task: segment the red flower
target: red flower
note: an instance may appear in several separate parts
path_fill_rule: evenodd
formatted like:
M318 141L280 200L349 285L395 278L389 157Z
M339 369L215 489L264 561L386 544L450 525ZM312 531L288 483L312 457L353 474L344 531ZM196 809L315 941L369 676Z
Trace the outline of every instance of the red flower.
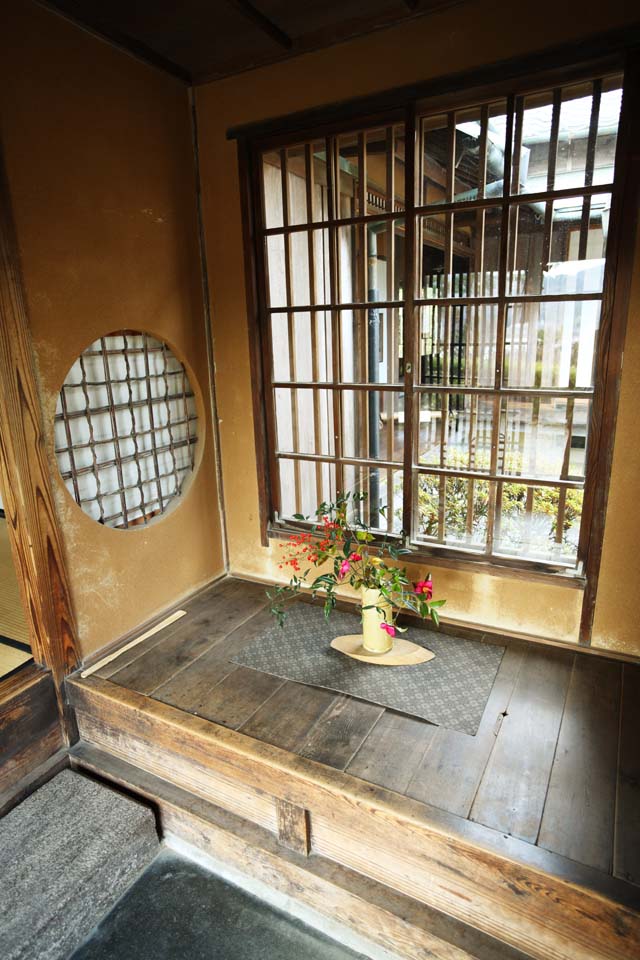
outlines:
M415 593L426 597L427 601L431 599L433 595L433 583L430 577L428 579L419 581L415 585Z

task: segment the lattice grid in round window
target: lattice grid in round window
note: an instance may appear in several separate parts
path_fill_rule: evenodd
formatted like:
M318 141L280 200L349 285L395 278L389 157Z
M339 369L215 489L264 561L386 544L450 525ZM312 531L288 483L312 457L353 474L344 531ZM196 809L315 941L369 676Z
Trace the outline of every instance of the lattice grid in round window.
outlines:
M55 417L55 449L60 472L68 490L86 514L104 525L121 529L145 524L165 512L170 504L181 495L186 481L193 472L198 426L195 399L185 368L166 344L147 334L134 331L120 331L101 338L90 345L73 364L60 391Z

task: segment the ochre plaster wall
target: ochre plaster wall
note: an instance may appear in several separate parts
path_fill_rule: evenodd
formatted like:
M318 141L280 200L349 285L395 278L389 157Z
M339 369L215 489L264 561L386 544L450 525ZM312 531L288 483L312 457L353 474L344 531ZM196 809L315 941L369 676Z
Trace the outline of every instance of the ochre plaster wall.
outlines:
M167 341L186 363L200 390L200 467L182 503L149 527L124 532L101 527L82 513L65 490L54 462L50 429L49 453L83 655L99 649L224 570L209 401L188 90L178 81L137 61L28 0L2 0L0 18L0 117L46 427L50 428L60 385L77 354L97 337L119 328L144 329Z
M231 570L241 574L279 579L276 543L264 549L259 542L258 496L251 412L251 392L239 188L235 145L224 138L228 127L471 68L618 27L633 19L632 5L625 3L543 2L514 9L512 2L468 2L431 16L325 50L197 88L208 269L211 283L223 478L227 494L226 510ZM640 330L636 321L640 307L640 290L636 284L631 314L600 591L593 643L640 654L640 637L636 628L640 615L640 565L633 562L632 546L640 541L640 519L630 507L640 494L640 459L633 427L640 398ZM577 640L582 594L578 589L442 568L432 565L438 591L449 599L446 612L451 617L500 629L568 641Z

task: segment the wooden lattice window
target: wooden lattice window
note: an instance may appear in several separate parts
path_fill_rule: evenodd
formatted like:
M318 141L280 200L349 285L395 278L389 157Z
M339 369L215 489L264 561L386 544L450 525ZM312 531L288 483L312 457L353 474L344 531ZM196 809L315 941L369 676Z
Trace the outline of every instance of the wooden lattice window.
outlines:
M68 490L85 513L102 524L117 528L127 528L144 524L165 512L181 494L194 469L198 421L194 394L184 366L165 343L145 333L120 331L101 338L90 345L73 364L60 391L55 417L55 451L62 477Z
M547 86L527 80L466 97L440 98L436 109L415 101L366 125L341 126L321 137L285 134L254 141L257 304L261 333L271 523L285 527L340 490L367 491L364 518L385 534L405 538L421 551L572 575L582 573L589 531L586 502L597 389L604 368L601 309L616 275L607 257L623 76L603 70L571 81Z

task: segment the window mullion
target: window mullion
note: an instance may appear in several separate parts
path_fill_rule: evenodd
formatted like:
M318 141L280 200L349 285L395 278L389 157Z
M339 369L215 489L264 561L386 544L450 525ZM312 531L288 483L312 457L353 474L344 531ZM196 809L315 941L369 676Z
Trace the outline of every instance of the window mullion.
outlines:
M491 447L490 474L495 476L498 471L501 403L500 390L502 385L506 324L506 298L509 249L509 225L510 215L509 200L512 163L515 96L510 95L507 100L507 113L504 164L503 196L498 281L498 299L492 434ZM502 495L502 483L498 481L490 482L487 524L486 554L492 554Z
M415 314L417 255L415 206L416 202L416 104L412 103L407 106L405 121L405 259L406 267L403 326L404 388L404 455L403 478L403 528L405 535L411 538L415 536L414 484L415 440L414 417L414 369L418 355L418 326L415 319Z
M335 384L341 382L340 345L340 314L336 306L338 298L338 234L335 222L339 200L339 172L336 167L336 137L328 136L325 141L327 181L327 202L329 222L328 233L331 316L332 351L332 378ZM336 468L336 491L344 492L344 469L341 461L342 455L342 418L341 391L332 390L333 412L334 449Z

